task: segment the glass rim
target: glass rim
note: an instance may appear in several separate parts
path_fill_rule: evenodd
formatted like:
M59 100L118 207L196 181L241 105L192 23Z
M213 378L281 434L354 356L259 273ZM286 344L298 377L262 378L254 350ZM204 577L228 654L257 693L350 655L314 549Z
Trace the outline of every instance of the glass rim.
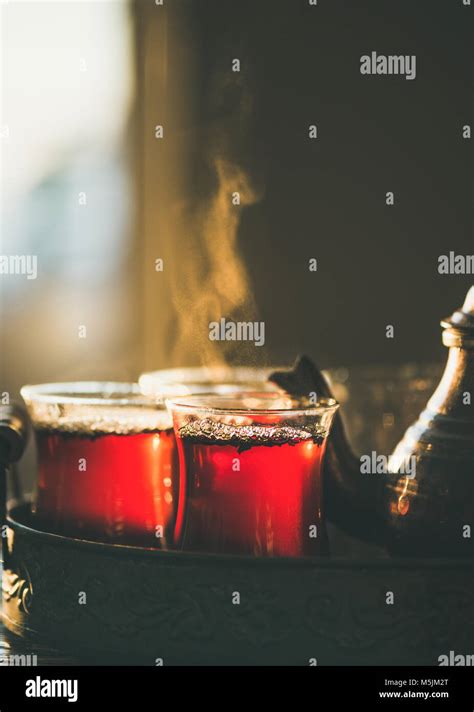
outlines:
M213 415L314 415L335 412L339 407L339 403L333 398L321 398L313 404L303 404L303 398L279 392L257 391L237 391L232 393L218 394L211 392L165 399L168 410L192 413L202 412ZM262 401L269 400L280 400L286 397L293 402L302 401L299 405L281 408L241 407L217 406L210 403L217 401L241 400L245 398L254 398Z
M263 387L263 382L277 388L276 384L266 380L271 373L282 370L287 370L288 367L276 366L221 365L219 366L197 366L162 369L144 372L139 376L138 383L143 394L151 396L155 395L172 398L190 395L194 395L192 388L200 388L196 393L206 394L215 388L235 388L236 391L247 384L248 390L252 390L256 387ZM208 386L210 390L208 391L201 389ZM173 394L173 388L178 388L177 392ZM183 391L188 388L188 392Z
M114 406L124 406L165 407L164 401L144 394L137 383L133 382L107 381L72 381L68 382L46 383L31 385L24 385L19 391L26 403L39 403L53 405L68 405L101 406L107 407Z

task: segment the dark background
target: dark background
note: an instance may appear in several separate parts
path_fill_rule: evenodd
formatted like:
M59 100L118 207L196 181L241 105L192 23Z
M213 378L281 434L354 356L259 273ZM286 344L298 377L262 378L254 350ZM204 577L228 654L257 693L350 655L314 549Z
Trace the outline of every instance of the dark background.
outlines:
M213 1L187 3L186 12L194 12L201 64L196 94L201 120L206 123L227 110L208 99L212 75L220 65L229 66L230 58L239 56L253 102L252 115L238 148L265 191L262 201L243 210L238 242L251 277L260 316L265 322L270 361L286 361L302 350L312 353L322 365L432 361L444 358L438 321L461 305L473 275L438 275L438 255L450 253L472 254L471 217L472 183L470 141L462 138L462 126L471 122L471 36L472 8L457 0L383 0L321 0L313 7L305 0ZM360 57L374 50L380 54L417 55L416 79L410 81L401 76L361 76ZM308 139L308 125L317 124L318 139ZM395 192L395 206L385 205L385 192ZM318 258L318 272L308 272L308 259ZM395 327L394 339L384 337L387 323ZM195 185L204 179L198 164Z
M438 275L438 256L451 252L473 254L471 141L462 138L462 126L472 123L472 8L459 0L319 0L315 7L306 0L174 0L158 7L153 0L135 0L127 5L132 51L128 59L134 78L126 130L112 157L93 141L75 148L75 164L67 154L59 171L52 155L52 171L18 207L19 243L11 238L4 251L38 254L39 274L36 282L13 276L0 280L2 330L0 364L3 387L15 397L22 383L100 379L135 380L143 370L195 365L207 360L199 341L208 341L207 320L189 329L180 342L183 326L175 301L191 281L188 270L206 237L205 228L189 238L197 217L216 186L211 156L222 153L250 176L260 199L241 208L235 249L247 271L255 305L241 304L234 314L225 302L219 317L265 320L266 348L244 347L231 356L235 362L290 362L298 352L307 351L323 367L441 361L446 356L440 340L439 320L461 305L473 275ZM70 86L77 86L77 114L81 114L83 89L98 80L99 59L121 73L103 46L87 46L88 34L100 43L104 18L93 1L87 9L90 24L65 53L63 35L48 36L52 11L68 30L74 26L74 14L49 2L37 19L38 59L51 56L57 65L70 61ZM416 80L400 76L361 76L360 56L372 53L417 55ZM30 97L32 117L39 88L15 75L15 59L23 50L18 36L16 54L7 53L8 79L18 93ZM204 258L202 271L194 275L196 304L209 285ZM61 80L50 73L42 77L50 95L61 96ZM79 190L88 192L88 209L76 207ZM160 123L166 127L164 140L155 140L154 127ZM22 141L21 131L12 124L9 142ZM88 325L87 340L77 339L78 323ZM233 57L242 60L239 76L230 70ZM155 258L165 258L165 272L156 274ZM85 152L94 166L77 171ZM88 72L78 72L79 58L88 58ZM395 193L395 206L385 205L387 190ZM308 126L317 125L318 139L308 138ZM190 215L178 224L177 216L182 205ZM6 22L18 6L12 3L4 10ZM311 257L319 261L316 274L307 268ZM395 339L385 338L387 324L394 326ZM110 122L122 106L109 106Z

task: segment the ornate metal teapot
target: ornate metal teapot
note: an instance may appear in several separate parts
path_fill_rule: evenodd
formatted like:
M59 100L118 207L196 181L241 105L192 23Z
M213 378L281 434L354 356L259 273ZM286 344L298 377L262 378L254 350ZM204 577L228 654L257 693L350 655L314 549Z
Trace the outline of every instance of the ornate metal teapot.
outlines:
M441 322L443 329L443 342L450 350L442 379L419 418L407 431L390 458L388 468L379 474L367 474L361 466L361 459L355 455L349 444L340 411L336 415L327 447L325 477L326 507L328 518L350 534L374 543L385 544L392 554L408 556L472 556L472 529L474 525L474 407L471 403L474 394L474 286L468 293L463 307ZM332 397L331 388L321 373L307 357L301 357L292 372L272 374L270 379L288 391L301 394L315 391L319 396Z

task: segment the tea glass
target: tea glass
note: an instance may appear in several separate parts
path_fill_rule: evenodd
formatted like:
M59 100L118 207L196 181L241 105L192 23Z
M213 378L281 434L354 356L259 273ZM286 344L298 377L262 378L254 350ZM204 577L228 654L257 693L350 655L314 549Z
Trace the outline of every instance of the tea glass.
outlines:
M338 403L331 399L323 399L313 404L307 398L292 398L276 392L241 392L191 395L168 399L167 404L172 414L180 461L180 480L174 544L185 550L258 556L286 556L293 557L328 554L322 495L322 468L327 438Z
M33 423L37 447L38 479L33 511L38 523L49 531L87 539L168 549L173 538L178 493L176 444L170 417L163 402L143 395L137 384L105 382L49 383L23 387L21 391Z

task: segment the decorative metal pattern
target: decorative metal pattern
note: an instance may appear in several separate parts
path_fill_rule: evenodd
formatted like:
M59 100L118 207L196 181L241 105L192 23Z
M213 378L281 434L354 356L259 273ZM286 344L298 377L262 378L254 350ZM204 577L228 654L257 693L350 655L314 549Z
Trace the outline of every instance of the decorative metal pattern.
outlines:
M77 542L37 532L14 522L10 524L15 533L4 578L4 611L7 628L53 642L68 651L97 657L104 650L123 659L153 664L158 656L167 664L309 664L309 658L316 658L319 664L353 664L436 665L438 656L450 651L469 652L474 631L473 562L377 560L370 565L329 560L258 560L250 558L192 555ZM386 592L393 591L394 605L386 605ZM234 605L231 598L238 591L241 604ZM81 592L86 594L86 603L78 603Z

